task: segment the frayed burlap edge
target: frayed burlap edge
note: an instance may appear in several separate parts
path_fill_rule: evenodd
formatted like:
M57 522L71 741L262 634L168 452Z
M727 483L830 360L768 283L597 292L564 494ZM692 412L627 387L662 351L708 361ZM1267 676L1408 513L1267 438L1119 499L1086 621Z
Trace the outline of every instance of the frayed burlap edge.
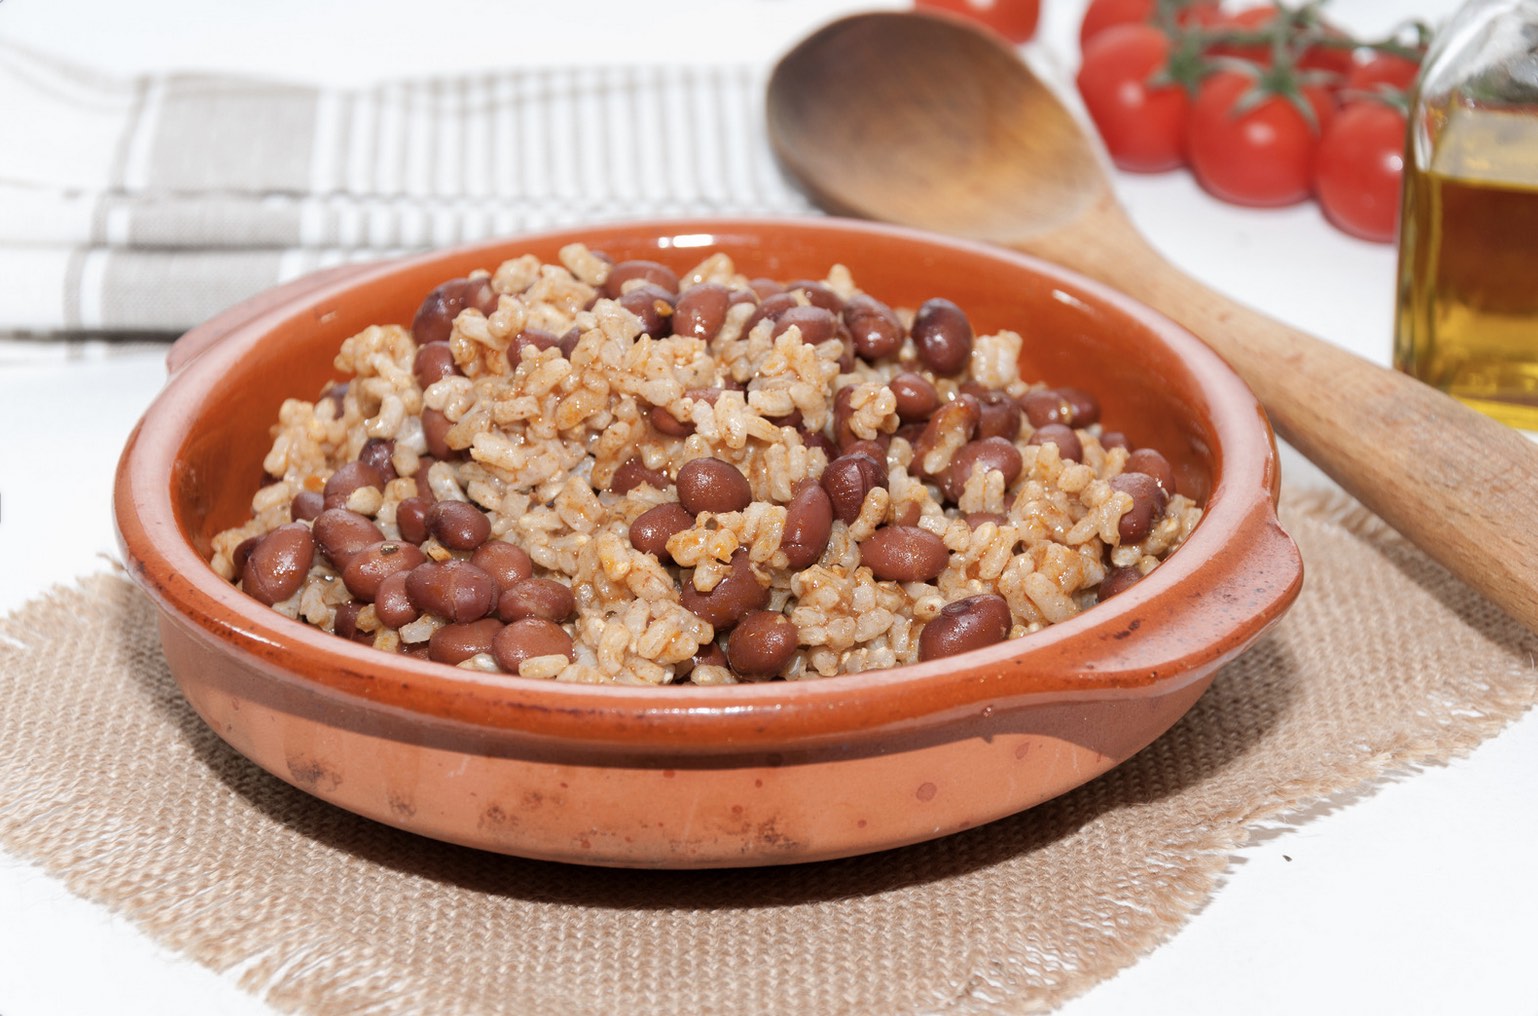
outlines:
M272 779L229 752L183 705L159 657L149 603L118 574L51 591L0 623L0 845L140 926L150 937L219 971L284 1012L708 1012L730 1007L770 1012L1046 1012L1088 989L1171 938L1213 894L1232 857L1253 835L1468 752L1534 704L1534 639L1428 561L1353 501L1325 492L1287 493L1283 515L1310 568L1303 599L1279 628L1228 669L1177 728L1113 774L1023 815L929 844L847 861L750 872L622 873L520 861L428 842L336 811ZM1351 603L1361 568L1392 588L1400 630L1361 657L1363 696L1308 653ZM1404 633L1427 638L1405 661ZM483 941L511 931L514 949ZM1383 709L1380 699L1403 697L1403 710Z

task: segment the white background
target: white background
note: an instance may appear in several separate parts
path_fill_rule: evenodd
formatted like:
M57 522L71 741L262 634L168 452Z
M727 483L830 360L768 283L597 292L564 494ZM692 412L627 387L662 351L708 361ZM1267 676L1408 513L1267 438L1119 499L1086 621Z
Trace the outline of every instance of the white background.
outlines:
M1464 760L1394 780L1262 836L1235 856L1222 888L1173 941L1064 1009L1068 1016L1122 1013L1421 1013L1536 1014L1538 993L1532 974L1538 909L1538 716L1530 714ZM727 0L640 4L615 0L517 5L486 0L378 0L365 6L336 0L269 0L241 5L174 0L2 0L0 38L115 72L204 68L358 85L378 78L578 59L635 62L667 60L770 61L810 28L858 5L842 0ZM115 548L108 508L116 452L163 379L162 351L0 355L0 608L8 612L56 583L99 569ZM1218 205L1178 173L1148 178L1117 176L1118 192L1150 239L1177 263L1218 289L1379 362L1387 362L1391 330L1394 251L1352 240L1328 228L1312 205L1262 213ZM178 958L103 909L76 899L33 866L0 853L0 1013L10 1016L87 1013L206 1014L266 1012L227 979ZM1382 32L1408 13L1438 21L1454 6L1449 0L1335 0L1330 13L1353 29ZM1075 32L1084 0L1047 0L1037 58L1069 74L1076 62ZM1291 480L1323 481L1291 454L1285 463ZM46 411L55 424L45 440L35 424Z

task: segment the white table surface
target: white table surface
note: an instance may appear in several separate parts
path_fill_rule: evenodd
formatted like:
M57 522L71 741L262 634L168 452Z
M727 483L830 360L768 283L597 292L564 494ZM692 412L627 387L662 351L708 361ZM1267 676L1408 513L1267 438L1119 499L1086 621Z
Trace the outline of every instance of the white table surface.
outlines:
M1401 1013L1536 1014L1538 1001L1531 965L1538 942L1538 715L1529 714L1463 760L1378 785L1371 793L1324 805L1295 825L1268 831L1235 855L1220 890L1172 941L1063 1009L1068 1016L1177 1012L1184 1014ZM610 0L534 6L477 0L380 0L366 7L337 0L279 0L239 5L180 0L0 0L0 37L114 72L201 67L346 83L461 68L569 60L584 32L585 59L639 62L715 51L724 60L771 60L811 27L857 5L846 0L731 0L643 5ZM120 444L163 380L162 351L0 356L0 610L10 611L51 586L102 568L116 548L108 508L112 472ZM1117 176L1119 193L1146 234L1177 263L1218 289L1381 363L1389 353L1394 251L1351 240L1328 228L1312 205L1262 213L1219 206L1178 173L1148 178ZM89 1013L252 1014L269 1011L224 977L180 958L102 908L75 898L29 862L0 853L0 1013L10 1016ZM1435 21L1451 10L1451 0L1335 0L1333 16L1359 30L1383 30L1409 11ZM1047 0L1040 42L1046 59L1072 70L1077 21L1085 0ZM1324 482L1290 452L1285 467L1293 481ZM502 31L472 30L450 43L443 25L489 25ZM64 431L41 439L36 422L45 412Z

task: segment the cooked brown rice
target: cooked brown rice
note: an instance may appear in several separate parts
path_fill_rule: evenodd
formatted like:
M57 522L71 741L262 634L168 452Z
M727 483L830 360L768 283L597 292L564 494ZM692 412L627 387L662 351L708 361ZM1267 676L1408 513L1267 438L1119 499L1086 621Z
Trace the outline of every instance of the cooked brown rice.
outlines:
M643 319L601 293L615 265L587 247L572 244L553 265L517 256L486 274L495 307L459 309L448 337L456 372L422 387L415 372L419 344L411 328L389 323L370 327L344 341L335 362L347 385L283 404L263 466L272 480L252 497L252 519L215 537L211 566L237 582L263 536L295 520L295 496L313 501L336 471L366 452L389 463L378 485L346 492L345 508L371 520L386 541L402 541L400 506L409 499L470 502L490 519L490 540L510 542L528 553L535 575L570 587L575 610L557 623L571 640L570 652L526 654L516 666L523 677L585 682L723 684L745 679L713 645L727 646L726 633L683 605L684 586L706 593L731 574L734 553L744 549L767 609L794 624L794 651L773 669L778 677L797 679L890 667L919 660L921 632L948 603L991 593L1007 602L1010 639L1070 618L1097 603L1106 574L1117 568L1121 586L1152 570L1190 534L1202 511L1173 489L1142 538L1124 542L1120 525L1136 499L1111 483L1127 469L1129 450L1090 418L1074 428L1081 461L1066 459L1057 443L1030 443L1038 428L1023 413L1009 438L1021 459L1018 477L982 467L946 494L947 469L976 429L936 426L921 461L914 462L920 423L903 428L890 382L902 371L921 374L946 406L961 400L963 384L1003 393L1013 406L1045 385L1018 376L1022 337L1011 330L976 336L960 374L930 371L910 332L916 309L897 309L903 336L896 353L868 360L851 354L846 331L813 345L795 325L776 335L774 316L744 328L761 308L752 283L720 252L679 275L678 293L650 306L665 319L688 290L711 282L737 294L712 338L642 334ZM295 589L272 604L281 613L390 651L423 654L447 619L427 611L393 629L342 579L342 570L321 547ZM783 542L789 505L800 490L821 480L836 446L859 440L886 445L884 485L869 486L851 522L832 520L822 554L806 568L790 567ZM648 509L680 499L674 482L685 463L704 457L729 462L750 482L751 502L737 511L700 511L665 543L669 563L632 545L631 526ZM912 525L941 540L947 554L938 576L924 580L877 579L861 551L877 532ZM835 265L821 282L842 303L861 293L847 270ZM419 544L428 562L470 558L433 534ZM616 472L644 467L663 488L644 482L616 494ZM447 426L439 439L455 453L431 458L424 415ZM497 654L479 650L457 665L499 671ZM814 290L805 287L778 304L807 305ZM679 424L658 430L659 411Z

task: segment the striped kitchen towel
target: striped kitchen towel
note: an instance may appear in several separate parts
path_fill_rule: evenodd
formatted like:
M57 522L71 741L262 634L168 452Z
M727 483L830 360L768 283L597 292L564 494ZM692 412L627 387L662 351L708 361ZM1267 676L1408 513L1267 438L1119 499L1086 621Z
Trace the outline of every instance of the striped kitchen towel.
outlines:
M809 214L814 208L775 166L763 128L764 67L663 65L512 69L494 74L385 83L349 90L197 73L114 79L6 44L0 47L0 333L167 332L183 330L249 294L323 267L546 228L615 220L698 215Z

